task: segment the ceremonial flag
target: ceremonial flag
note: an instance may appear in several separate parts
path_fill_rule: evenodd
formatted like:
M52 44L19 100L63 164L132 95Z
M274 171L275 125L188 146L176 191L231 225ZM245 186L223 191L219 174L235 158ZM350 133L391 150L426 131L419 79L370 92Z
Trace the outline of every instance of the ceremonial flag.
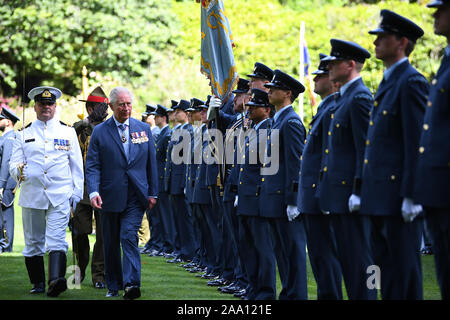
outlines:
M213 92L216 96L222 100L231 92L238 80L238 75L234 60L232 35L229 23L225 14L223 0L201 0L201 71L210 79Z

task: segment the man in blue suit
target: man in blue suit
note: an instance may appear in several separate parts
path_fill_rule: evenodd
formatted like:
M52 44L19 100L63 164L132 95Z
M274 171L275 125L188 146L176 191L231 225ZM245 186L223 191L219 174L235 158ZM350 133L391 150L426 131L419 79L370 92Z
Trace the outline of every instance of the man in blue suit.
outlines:
M132 109L132 94L124 87L115 87L110 94L110 106L113 112L113 116L103 123L95 127L88 150L86 165L87 186L92 206L99 211L103 230L105 261L105 277L108 290L107 297L118 296L118 290L124 288L124 299L134 299L140 297L141 273L141 264L137 233L142 222L144 212L147 208L152 209L155 204L158 193L158 181L154 142L149 126L136 119L130 117ZM121 257L121 246L123 253L123 265Z
M441 65L431 83L430 93L427 101L421 136L418 149L419 153L417 173L415 181L415 192L414 201L424 206L426 223L432 243L438 282L440 287L442 299L449 300L450 296L450 178L450 118L449 114L450 98L450 0L437 0L431 2L428 7L437 8L433 15L434 19L434 33L446 37L447 43Z
M0 139L0 202L1 206L0 211L0 252L12 252L13 248L14 232L14 199L15 197L14 190L17 184L13 177L9 174L9 163L16 134L14 130L15 123L20 120L18 116L6 107L3 107L0 115L0 129L3 133ZM3 238L5 234L7 238Z
M427 80L409 64L408 58L414 47L416 42L425 32L413 22L389 10L381 10L381 21L378 27L368 33L378 35L374 42L376 57L383 61L386 68L383 79L375 95L374 107L371 111L366 143L362 178L360 214L371 216L372 226L372 246L374 262L381 270L381 296L383 300L392 299L423 299L420 247L421 243L423 218L410 218L415 206L412 199L418 146L427 96L429 90Z
M328 131L328 143L323 157L319 190L319 204L322 212L331 214L331 221L336 239L337 253L349 299L376 299L377 295L376 289L369 289L367 285L367 270L373 263L370 248L370 221L368 216L350 212L356 210L356 203L351 202L360 194L361 177L367 129L369 120L369 113L373 105L373 97L369 90L364 84L360 75L365 59L370 58L370 52L353 42L335 39L331 39L331 54L323 59L328 61L329 80L342 84L337 92L335 105L329 110L331 119ZM351 210L349 210L349 200L351 205Z
M320 95L322 100L317 109L316 115L312 119L302 156L300 175L299 179L298 208L304 219L308 251L310 262L317 285L317 300L342 300L342 276L337 255L333 229L331 225L330 216L321 212L316 194L319 183L319 178L322 156L326 149L328 136L327 132L330 120L329 109L334 106L335 99L334 94L337 89L337 84L329 80L327 61L322 60L327 56L320 53L321 60L317 71L312 72L315 76L313 80L315 84L314 92Z
M284 267L279 269L284 288L282 295L280 292L280 299L307 299L306 258L306 237L302 219L297 217L299 213L297 208L298 174L300 170L300 158L303 151L303 146L305 138L305 129L301 120L291 105L305 89L301 83L287 74L279 70L275 70L274 75L271 82L264 84L269 90L269 103L275 106L276 113L267 143L267 157L264 161L264 169L262 173L259 203L260 216L267 218L272 228L276 251L280 250L278 263L284 263Z

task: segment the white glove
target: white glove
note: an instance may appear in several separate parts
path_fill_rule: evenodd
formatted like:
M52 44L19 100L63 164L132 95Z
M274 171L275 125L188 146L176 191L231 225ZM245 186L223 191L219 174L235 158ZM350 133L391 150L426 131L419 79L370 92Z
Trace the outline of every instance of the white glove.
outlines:
M183 190L184 195L186 195L186 186Z
M348 205L349 209L350 212L357 211L361 208L360 207L361 202L360 197L354 194L352 194L349 199L348 201Z
M321 210L324 215L329 215L330 213L330 211L327 211Z
M209 106L207 112L207 120L212 120L214 119L216 114L215 110L216 108L220 108L222 104L222 101L218 98L216 96L212 96L210 100Z
M74 213L75 212L77 204L79 203L81 199L77 196L76 195L72 195L70 199L69 200L70 205L73 209Z
M300 213L298 210L297 206L292 205L288 205L287 209L287 213L288 219L289 221L293 221Z
M419 203L418 205L414 204L412 199L408 198L404 198L402 204L402 215L404 222L412 222L423 210L422 206Z
M238 196L237 195L235 196L234 207L236 207L238 206Z
M3 194L4 188L0 188L0 200L1 202L3 198Z

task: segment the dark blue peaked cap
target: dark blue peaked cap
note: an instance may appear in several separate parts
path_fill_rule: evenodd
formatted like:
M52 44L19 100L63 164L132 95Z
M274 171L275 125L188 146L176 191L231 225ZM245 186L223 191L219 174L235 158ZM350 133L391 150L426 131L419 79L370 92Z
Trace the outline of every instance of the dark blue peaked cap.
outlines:
M252 74L246 75L249 77L259 78L264 79L270 81L272 78L274 73L273 70L261 63L257 62L256 62L254 66L254 69Z
M380 11L381 21L379 25L376 29L369 31L369 34L377 34L382 33L397 34L405 37L409 39L414 42L416 42L416 40L424 35L424 31L416 24L410 20L393 12L389 10L384 9Z
M199 111L204 108L208 108L205 104L205 102L197 98L192 98L190 101L190 107L185 111L191 111L189 112L195 111Z
M163 116L167 116L168 114L168 108L159 104L157 104L157 106L155 110L150 113L150 114L154 115Z
M370 53L365 49L358 44L350 41L341 40L337 39L331 39L330 42L332 47L330 55L324 58L323 61L342 60L353 60L364 64L365 59L370 58Z
M20 118L12 111L5 107L1 108L0 119L8 119L12 121L14 123L20 120Z
M186 100L182 100L184 99L180 100L178 104L177 105L172 107L173 110L180 109L184 111L186 111L190 106L190 102Z
M246 102L246 106L263 107L270 107L269 101L268 94L266 91L259 89L255 88L251 90L252 95L251 99L247 104Z
M311 74L316 75L323 74L327 74L329 73L328 68L328 61L324 60L327 56L326 54L320 53L319 54L320 62L317 70L312 72Z
M244 93L248 92L249 88L249 83L250 81L246 79L240 78L239 77L238 84L236 90L234 90L231 92L236 94L240 93Z
M305 91L305 87L297 80L289 75L278 69L274 71L274 75L271 82L265 84L264 86L268 88L276 88L284 90L291 90L293 99L297 98L299 94Z
M446 5L450 5L450 0L436 0L434 1L430 2L432 3L427 4L427 7L440 7Z

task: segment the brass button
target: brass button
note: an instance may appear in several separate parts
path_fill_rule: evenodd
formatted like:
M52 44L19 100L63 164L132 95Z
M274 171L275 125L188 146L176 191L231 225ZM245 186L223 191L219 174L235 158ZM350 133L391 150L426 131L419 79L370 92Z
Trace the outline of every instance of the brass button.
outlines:
M368 164L368 159L364 159L364 164Z
M329 153L329 149L325 149L325 153L328 154Z
M315 188L316 186L316 184L312 184L312 188Z
M277 194L280 194L282 192L279 190L277 190Z
M427 104L428 107L431 107L432 106L432 102L430 101L428 101Z
M45 155L45 158L48 158L48 155Z
M240 180L240 185L242 185L242 182Z
M328 135L331 136L331 131L328 131Z
M374 103L374 107L377 107L378 105L378 101L375 100Z
M420 154L421 153L424 153L425 149L422 145L419 149Z
M366 140L366 146L369 146L370 144L370 140Z
M369 122L370 126L373 126L374 124L374 122L372 120Z
M324 172L327 172L327 168L326 165L323 169Z
M428 124L424 124L423 127L424 130L428 130L429 129L429 125Z
M47 174L47 171L44 171L44 174Z
M44 190L47 190L46 186L45 188L44 186Z
M431 83L432 85L436 85L437 81L436 77L435 79L433 79Z
M340 126L340 124L338 122L336 125L336 128L339 128Z
M261 181L264 182L264 178L263 177Z
M387 111L385 110L383 110L383 115L387 115Z
M334 114L332 113L330 117L331 117L332 120L334 118Z
M305 145L307 143L307 139L305 139L304 142ZM272 144L272 146L273 146L273 145Z
M342 181L342 185L346 185L346 181L344 181L346 180Z
M391 180L395 180L396 178L396 176L395 175L391 175Z
M240 170L242 173L243 169L243 168L241 168Z

